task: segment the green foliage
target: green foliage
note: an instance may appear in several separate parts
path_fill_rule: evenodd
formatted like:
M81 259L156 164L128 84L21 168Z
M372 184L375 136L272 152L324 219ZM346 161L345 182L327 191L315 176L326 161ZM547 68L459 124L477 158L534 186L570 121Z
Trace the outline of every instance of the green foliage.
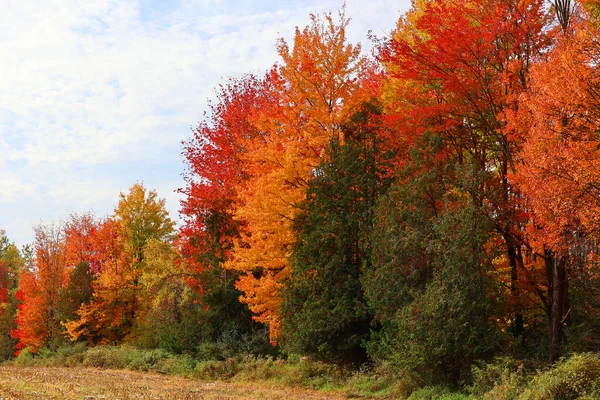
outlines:
M24 366L27 365L31 365L32 362L34 358L33 354L29 348L23 348L19 353L19 355L15 358L14 362L16 365L20 365Z
M203 360L218 360L222 361L234 357L242 355L263 356L272 355L276 355L276 348L270 344L267 329L260 329L254 332L246 333L232 329L223 332L217 340L211 340L200 343L196 348L196 354L198 359Z
M137 322L130 343L134 345L147 349L159 348L177 354L194 351L198 342L202 340L202 327L198 324L201 313L200 306L196 303L197 297L193 291L183 284L165 288L153 299L148 299L146 303L151 305L140 317Z
M496 286L487 273L492 269L485 251L485 244L490 240L493 224L471 194L483 179L470 164L446 163L443 169L438 167L435 160L422 159L424 153L414 152L415 166L404 171L406 182L398 182L378 204L377 222L372 239L374 244L373 267L363 278L368 300L380 325L375 327L374 339L368 345L369 354L377 359L390 360L401 369L415 372L428 383L449 383L455 386L468 377L473 362L491 356L496 349L500 336L491 319L496 306L495 297ZM422 148L427 149L438 145L433 136Z
M24 258L21 253L15 245L11 243L4 230L0 230L0 360L6 360L13 357L17 340L12 337L10 333L16 327L15 322L15 317L17 312L18 302L15 295L17 290L19 275L24 265Z
M248 338L241 341L247 343L260 337L264 337L261 332L263 328L256 325L252 320L251 314L246 304L242 304L239 300L242 293L235 288L235 283L238 277L236 272L223 270L221 262L201 274L202 284L208 289L200 296L199 303L198 326L201 328L202 342L221 342L230 335ZM253 340L249 338L256 334ZM273 347L269 345L271 352Z
M562 359L559 363L537 372L530 372L532 367L526 368L522 362L507 358L499 358L492 363L473 368L473 385L468 388L475 398L506 400L546 400L595 399L600 398L600 355L591 353L573 354L568 359Z
M284 344L289 351L316 355L323 358L350 361L364 361L365 353L362 344L368 337L371 315L367 310L359 277L362 269L370 268L370 248L366 240L371 229L373 209L376 197L384 190L385 182L381 180L377 159L381 150L372 128L373 113L378 112L374 106L366 105L364 111L356 115L345 128L345 143L332 142L329 151L331 160L317 167L307 192L307 199L302 207L302 211L295 221L296 242L291 255L292 277L286 284L282 308L284 319Z
M524 366L522 362L509 358L505 357L495 359L490 363L478 366L474 366L472 371L473 383L468 389L475 397L485 399L512 400L517 399L520 393L522 393L527 383Z
M355 371L345 384L345 388L348 397L367 398L372 396L376 397L393 398L405 398L409 396L418 389L422 387L422 380L415 374L407 373L388 363L379 363L375 365L364 364L358 371Z
M209 380L222 379L229 379L235 376L241 369L239 362L235 358L231 358L221 361L207 361L201 362L195 367L194 376L195 376L201 379Z
M600 352L600 301L600 278L597 273L597 266L590 268L582 262L573 265L569 278L569 305L570 309L569 318L569 324L565 328L566 340L565 353Z
M489 321L491 304L488 289L491 285L487 280L481 257L481 247L485 241L487 228L484 219L476 214L474 210L466 208L445 216L435 225L435 233L439 236L430 242L431 256L436 258L433 278L427 285L424 292L415 297L414 301L399 312L397 318L397 352L392 358L400 367L417 371L430 382L448 381L456 385L470 370L472 362L489 356L495 350L497 341L494 330Z
M0 305L0 360L7 360L13 357L16 345L18 341L10 335L10 331L16 327L14 322L17 311L18 301L15 296L16 289L12 289L8 294L8 300L4 303Z
M402 171L397 181L386 193L378 199L374 219L374 227L369 239L372 246L372 268L365 270L361 279L369 306L378 325L373 332L374 338L369 348L369 354L376 358L384 358L390 351L387 343L390 339L387 334L394 329L397 311L410 303L417 294L423 290L434 272L428 256L428 244L434 228L433 224L438 212L444 192L443 169L428 159L422 159L422 155L435 150L440 146L435 136L418 151L412 151L416 166L408 166Z
M600 398L600 354L585 353L574 355L567 359L563 359L554 367L538 374L531 380L529 387L519 398L525 400L542 400L547 399L566 400L582 398Z
M286 360L269 357L260 357L246 356L242 358L231 358L221 361L205 361L198 364L194 375L202 379L215 380L213 379L248 381L270 381L295 386L301 386L316 389L325 389L342 388L351 376L349 372L333 364L296 357Z
M15 365L44 367L51 366L81 366L108 369L128 369L142 371L156 371L161 373L183 375L188 376L192 374L196 366L196 361L189 355L176 355L160 349L149 350L139 349L128 346L101 346L93 348L87 348L85 343L77 343L73 345L62 346L56 350L41 349L35 355L25 348L14 361Z

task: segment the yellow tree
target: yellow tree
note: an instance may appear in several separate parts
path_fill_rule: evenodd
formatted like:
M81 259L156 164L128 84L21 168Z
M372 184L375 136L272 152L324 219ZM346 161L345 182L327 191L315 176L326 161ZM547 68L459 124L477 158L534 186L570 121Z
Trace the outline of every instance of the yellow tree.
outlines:
M248 304L256 319L269 325L271 340L276 339L280 331L280 291L282 284L290 275L289 254L294 238L291 227L300 203L305 199L309 180L315 169L322 161L326 145L334 138L342 138L341 124L370 93L359 85L368 75L368 63L360 54L360 46L348 44L346 34L348 22L342 10L337 23L330 14L320 17L311 15L311 24L302 30L297 29L292 48L281 38L278 44L278 51L283 63L274 67L266 77L268 94L264 97L265 105L249 119L261 134L249 141L244 157L250 176L239 192L240 202L235 218L245 223L245 231L235 245L233 255L224 267L242 272L237 286L244 294L240 300Z
M140 282L144 266L144 249L151 239L166 241L170 240L173 234L174 224L170 219L165 208L165 199L159 199L155 190L148 191L142 184L137 183L132 186L127 194L121 193L119 202L113 217L104 222L96 234L95 246L97 254L102 255L101 269L94 285L94 295L90 304L83 304L78 312L79 319L67 322L66 326L72 341L83 337L92 342L120 341L129 335L136 321L136 314L139 308Z

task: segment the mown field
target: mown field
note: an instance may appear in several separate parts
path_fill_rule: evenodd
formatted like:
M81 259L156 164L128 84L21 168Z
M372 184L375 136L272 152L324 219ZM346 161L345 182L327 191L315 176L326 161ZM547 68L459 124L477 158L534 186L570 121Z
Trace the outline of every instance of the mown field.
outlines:
M174 376L119 370L103 370L91 368L37 367L0 366L0 399L174 399L316 399L328 399L345 398L332 393L326 393L277 385L230 382L207 382Z

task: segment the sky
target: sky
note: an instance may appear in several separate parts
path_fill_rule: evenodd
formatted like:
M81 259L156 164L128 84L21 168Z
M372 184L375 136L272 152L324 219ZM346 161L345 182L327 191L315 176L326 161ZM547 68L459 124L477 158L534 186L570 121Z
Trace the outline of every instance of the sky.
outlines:
M295 28L309 24L309 14L339 10L343 0L261 1L223 0L0 0L0 183L0 228L5 229L9 238L20 246L33 240L32 226L56 222L74 213L93 212L100 217L111 214L119 201L119 192L126 192L135 182L141 182L164 198L172 219L178 220L180 195L175 191L185 185L181 174L185 171L181 142L189 138L206 110L208 101L214 98L214 87L228 78L249 72L261 74L278 60L275 43L280 36L291 42ZM352 19L348 33L350 40L369 48L368 31L383 38L393 30L400 15L408 9L410 0L347 0L346 13Z

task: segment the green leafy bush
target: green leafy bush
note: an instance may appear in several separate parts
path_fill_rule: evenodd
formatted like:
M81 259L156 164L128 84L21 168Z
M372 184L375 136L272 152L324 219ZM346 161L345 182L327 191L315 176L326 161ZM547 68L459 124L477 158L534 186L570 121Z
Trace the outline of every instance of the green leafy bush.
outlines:
M90 349L86 352L82 363L84 366L100 368L121 369L126 368L126 363L122 351L119 351L119 348L106 346L107 347L98 347Z
M564 400L577 399L586 396L589 398L600 398L600 355L591 353L575 354L567 359L561 360L554 368L538 373L530 383L528 390L523 393L520 398L525 400L542 400L549 399Z
M522 393L527 383L523 363L510 358L506 357L496 359L491 363L473 367L472 372L473 383L469 388L470 392L478 398L488 399L507 400L517 399L520 393Z
M28 348L23 348L19 353L17 357L15 358L14 363L18 365L24 366L28 366L33 364L34 360L34 356L30 349Z

